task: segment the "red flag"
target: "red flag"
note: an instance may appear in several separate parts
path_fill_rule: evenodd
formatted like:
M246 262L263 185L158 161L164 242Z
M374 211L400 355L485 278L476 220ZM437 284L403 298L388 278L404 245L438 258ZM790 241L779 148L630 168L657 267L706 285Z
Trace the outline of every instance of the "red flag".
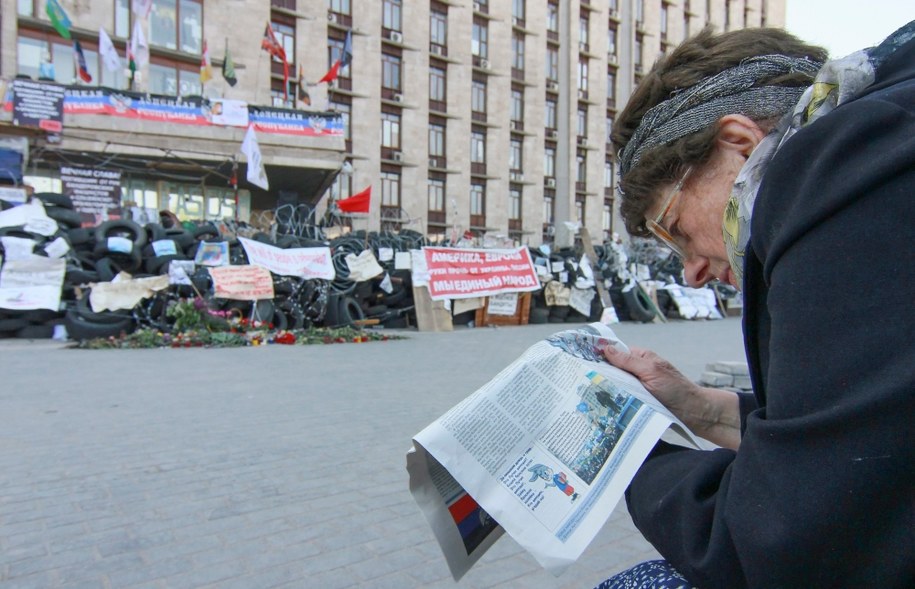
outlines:
M337 206L342 212L357 213L369 213L370 208L371 188L371 184L366 189L348 198L337 201Z
M330 69L317 83L330 83L337 79L340 67L341 67L341 60L336 60Z
M289 65L285 51L276 36L269 22L267 22L261 46L263 50L267 51L270 55L283 62L284 84L284 100L288 100L288 95Z

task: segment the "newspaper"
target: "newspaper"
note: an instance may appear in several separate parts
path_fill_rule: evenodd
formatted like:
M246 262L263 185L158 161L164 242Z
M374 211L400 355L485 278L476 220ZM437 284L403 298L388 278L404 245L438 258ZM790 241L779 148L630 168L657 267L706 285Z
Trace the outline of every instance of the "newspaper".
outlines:
M606 363L601 351L608 343L629 351L606 324L594 323L578 329L560 332L534 345L498 375L416 435L406 460L411 492L429 522L456 581L506 532L548 570L557 576L580 556L611 514L642 462L659 439L698 449L710 449L716 446L695 436L632 376Z

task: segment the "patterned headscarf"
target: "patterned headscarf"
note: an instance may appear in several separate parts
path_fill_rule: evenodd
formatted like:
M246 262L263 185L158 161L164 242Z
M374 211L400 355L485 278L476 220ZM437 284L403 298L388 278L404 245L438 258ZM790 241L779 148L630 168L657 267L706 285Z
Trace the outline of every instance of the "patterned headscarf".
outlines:
M757 146L744 165L736 178L724 215L722 229L731 269L738 281L742 283L745 251L750 238L750 224L757 193L768 164L781 146L799 130L829 113L838 106L857 97L874 82L876 69L902 45L915 38L915 20L899 29L878 46L858 51L840 59L828 61L819 71L812 85L807 88L794 108Z

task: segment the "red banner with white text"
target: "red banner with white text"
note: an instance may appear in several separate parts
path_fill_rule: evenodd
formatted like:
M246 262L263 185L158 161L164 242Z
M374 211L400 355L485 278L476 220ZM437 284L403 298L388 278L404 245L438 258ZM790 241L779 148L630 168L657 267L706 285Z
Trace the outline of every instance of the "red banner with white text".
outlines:
M471 298L513 292L525 292L538 290L541 286L528 249L523 247L515 249L470 249L423 247L429 278L428 287L432 300Z

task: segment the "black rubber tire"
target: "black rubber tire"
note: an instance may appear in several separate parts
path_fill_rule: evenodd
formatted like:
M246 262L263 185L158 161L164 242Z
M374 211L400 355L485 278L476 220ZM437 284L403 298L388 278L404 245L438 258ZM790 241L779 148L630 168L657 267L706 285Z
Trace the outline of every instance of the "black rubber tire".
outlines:
M135 327L132 318L126 318L116 323L105 324L93 323L88 321L79 314L75 310L71 309L65 316L65 324L68 336L71 339L80 341L97 338L105 338L113 336L118 336L122 333L131 333Z
M630 317L635 321L646 322L650 322L655 318L656 314L643 290L636 286L628 290L624 290L622 294L629 312Z
M67 231L67 237L71 245L75 247L90 243L94 241L94 237L92 232L88 228L72 228Z
M148 223L144 226L147 236L147 243L151 243L159 240L168 238L165 228L157 223Z
M193 232L193 236L196 240L213 239L219 239L221 236L219 230L215 227L211 225L200 225Z
M168 271L168 264L173 260L181 260L185 259L184 256L178 255L167 255L158 257L146 258L144 261L144 268L146 272L153 275L166 274Z
M567 305L555 305L550 307L550 316L555 318L564 320L569 314L571 308Z
M130 273L134 272L139 268L140 262L139 255L130 258L128 264L123 264L121 259L116 260L110 257L103 257L96 262L95 268L98 274L99 281L106 282L112 281L119 272L124 271Z
M193 235L187 231L182 227L177 228L170 228L165 230L165 238L172 239L177 243L180 249L185 249L192 245L196 245L196 240Z
M33 194L33 198L36 198L40 200L45 204L51 205L72 210L74 206L71 198L65 194L52 192L38 192Z
M548 323L549 318L550 314L549 308L543 307L536 307L530 309L529 318L529 324L544 324Z
M13 333L29 325L29 321L27 319L20 317L12 317L8 318L0 319L0 333Z
M74 285L81 285L93 282L99 282L99 277L98 272L91 270L85 270L72 266L67 266L64 282L65 284Z
M397 288L390 294L384 293L378 299L379 304L383 304L389 306L395 305L405 299L407 295L406 290L402 288L398 289Z
M144 228L132 221L126 220L112 220L106 221L97 226L95 230L95 236L97 243L105 243L108 238L114 236L125 237L134 242L136 248L142 248L147 242L147 234Z
M83 221L81 214L69 208L54 206L49 206L45 208L46 215L61 225L71 229L80 228Z
M380 304L378 305L374 305L369 307L364 310L364 317L377 317L386 313L389 311L389 307L386 305Z
M91 323L102 324L113 324L122 322L124 319L130 317L130 310L108 311L94 312L91 307L89 295L85 294L84 296L77 300L74 311L82 318Z
M34 310L27 310L20 316L24 319L33 324L41 324L61 316L60 312L47 309L36 309Z
M280 331L284 331L289 329L289 325L288 318L284 312L280 308L275 308L273 316L273 320L274 330Z
M274 315L276 310L275 305L272 299L262 299L255 302L251 307L250 318L253 321L260 321L265 324L269 324L273 322Z
M53 337L54 329L54 325L30 325L25 327L24 327L15 332L15 337L21 339L49 339Z
M396 329L402 329L408 327L408 321L406 317L399 316L401 317L394 317L386 320L381 323L387 328Z
M337 326L353 326L355 321L361 320L365 318L364 314L358 300L350 296L345 296L340 299L337 318Z

